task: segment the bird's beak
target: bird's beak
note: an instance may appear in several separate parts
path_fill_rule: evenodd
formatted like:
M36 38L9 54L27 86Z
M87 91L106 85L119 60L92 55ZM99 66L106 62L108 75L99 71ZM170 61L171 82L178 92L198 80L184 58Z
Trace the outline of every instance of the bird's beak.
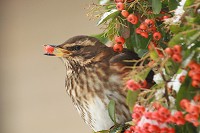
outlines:
M63 57L67 55L70 55L72 53L70 51L63 49L58 46L54 45L44 45L44 49L45 53L44 55L53 56L59 57Z

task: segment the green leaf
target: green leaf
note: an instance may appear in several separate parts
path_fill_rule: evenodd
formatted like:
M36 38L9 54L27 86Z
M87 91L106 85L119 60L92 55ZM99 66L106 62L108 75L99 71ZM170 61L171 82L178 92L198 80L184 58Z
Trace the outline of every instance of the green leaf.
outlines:
M149 68L144 69L136 75L138 76L142 79L139 80L144 79L142 80L146 79L146 78L151 70L151 68L147 67Z
M130 34L131 34L129 38L126 39L126 45L128 49L133 50L141 57L147 52L147 45L149 44L150 36L148 39L144 38L139 35L135 33L135 28L136 30L137 24L136 26L130 25L129 24L130 29L133 29Z
M109 133L122 133L122 132L124 128L123 126L125 125L117 125L115 126L111 129Z
M158 60L159 58L158 54L155 50L151 50L150 53L150 58L153 60Z
M133 107L135 104L137 100L138 95L140 91L139 90L135 91L128 90L126 102L131 112L133 111Z
M194 0L186 0L184 7L187 7L193 4L194 2Z
M193 30L189 30L181 32L177 34L170 40L169 45L169 46L173 46L177 44L186 43L186 45L189 45L195 41L197 41L195 40L199 37L200 33L197 29L191 29Z
M116 9L112 9L112 10L103 14L101 18L97 24L98 25L102 24L103 23L112 18L114 19L117 15L118 17L118 15L120 12Z
M185 98L188 99L192 99L193 97L196 93L197 89L195 89L195 88L191 86L191 77L190 79L187 75L186 78L184 82L184 84L183 82L177 94L176 99L176 106L178 110L182 109L180 107L180 101Z
M176 73L179 68L179 65L176 63L171 59L170 59L165 63L165 67L166 73L169 75L167 76L172 76Z
M152 0L152 5L153 13L155 14L159 14L161 10L162 6L161 0Z
M180 32L181 31L180 26L181 25L170 25L170 31L175 34Z
M178 1L176 0L169 0L168 4L170 11L173 10L175 10L176 9L178 5Z
M108 112L110 117L112 121L116 124L116 120L115 111L115 101L113 100L111 100L108 105Z
M175 128L175 132L178 133L199 133L196 127L194 127L192 123L186 122L184 125L180 126L176 125Z

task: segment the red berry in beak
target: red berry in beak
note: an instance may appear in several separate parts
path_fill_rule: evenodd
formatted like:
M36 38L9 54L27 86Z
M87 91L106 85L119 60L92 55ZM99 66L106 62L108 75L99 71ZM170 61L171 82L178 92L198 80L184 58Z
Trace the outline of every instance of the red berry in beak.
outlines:
M49 45L45 45L44 48L45 52L49 54L53 54L54 50L54 47L53 47Z

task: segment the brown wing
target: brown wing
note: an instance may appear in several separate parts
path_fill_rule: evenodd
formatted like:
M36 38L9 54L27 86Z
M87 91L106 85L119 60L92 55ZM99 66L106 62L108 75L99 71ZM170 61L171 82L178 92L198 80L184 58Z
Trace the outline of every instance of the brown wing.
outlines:
M122 49L124 50L120 53L116 54L111 58L109 62L110 62L110 65L111 69L115 69L115 70L120 72L120 74L121 72L123 76L127 76L125 75L133 69L131 68L134 64L134 62L130 62L132 60L138 60L140 59L138 55L134 52L127 49ZM151 70L146 79L148 83L152 84L153 82L153 78L154 72L152 71ZM130 61L128 61L129 59Z

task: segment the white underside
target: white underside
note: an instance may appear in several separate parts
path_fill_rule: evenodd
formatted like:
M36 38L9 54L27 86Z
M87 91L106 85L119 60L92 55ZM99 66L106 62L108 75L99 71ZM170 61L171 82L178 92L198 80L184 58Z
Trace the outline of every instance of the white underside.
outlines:
M108 110L107 107L105 107L104 103L102 103L100 98L98 97L94 97L89 105L89 110L90 108L91 112L90 111L92 118L96 118L92 120L93 129L95 132L103 130L107 130L111 128L114 124L110 118L108 114ZM108 106L109 101L108 97L105 101L106 101L106 102Z

